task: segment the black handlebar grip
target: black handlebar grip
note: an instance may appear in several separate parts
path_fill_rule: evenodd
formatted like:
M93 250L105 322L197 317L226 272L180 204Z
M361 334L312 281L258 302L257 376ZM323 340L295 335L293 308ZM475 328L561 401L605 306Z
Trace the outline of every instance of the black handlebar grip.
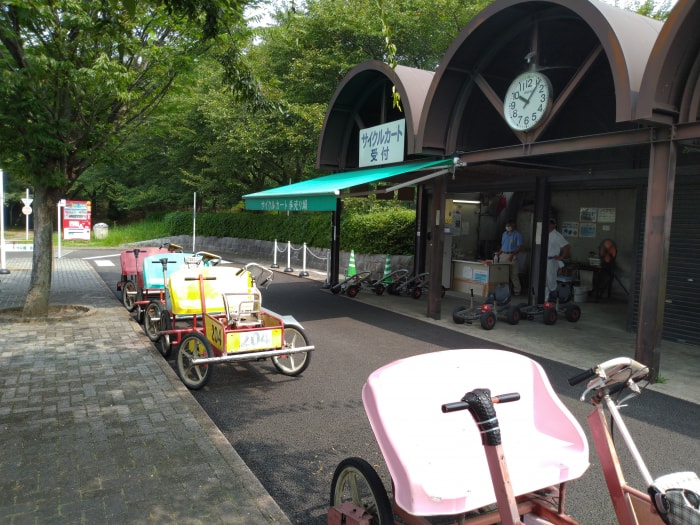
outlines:
M576 375L568 379L569 386L574 386L582 382L595 376L596 375L593 369L591 368Z
M198 277L185 277L184 280L187 281L197 281L201 278L200 277L204 280L214 280L218 279L214 276L200 276Z
M512 402L520 400L520 393L508 393L506 394L502 394L495 397L492 400L494 404Z
M610 395L613 395L623 390L627 387L627 383L625 382L619 382L605 389L605 392Z
M469 408L469 404L463 401L459 401L461 402L456 402L443 404L441 408L443 413L447 413L456 411L465 410Z
M488 446L496 446L501 444L501 438L499 425L489 389L476 389L464 395L464 400L469 406L469 410L477 424L480 431L483 445Z

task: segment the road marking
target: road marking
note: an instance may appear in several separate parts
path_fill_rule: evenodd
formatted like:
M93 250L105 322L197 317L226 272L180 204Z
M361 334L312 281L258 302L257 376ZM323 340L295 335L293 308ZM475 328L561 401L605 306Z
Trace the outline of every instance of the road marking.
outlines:
M119 254L112 254L108 255L102 255L98 256L88 257L83 258L83 260L91 260L102 259L107 258L118 257L121 255Z
M112 261L108 260L95 260L94 263L96 266L103 267L114 267L115 265Z

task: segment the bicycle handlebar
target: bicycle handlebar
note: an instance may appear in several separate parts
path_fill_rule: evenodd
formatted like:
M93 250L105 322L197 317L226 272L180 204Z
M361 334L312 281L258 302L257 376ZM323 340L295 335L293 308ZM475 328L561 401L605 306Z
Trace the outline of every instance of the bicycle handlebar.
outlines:
M588 393L594 390L599 391L604 391L608 394L614 394L628 387L633 391L633 395L641 393L641 389L635 384L648 377L650 371L648 367L630 358L624 357L618 357L601 363L590 369L582 372L572 377L568 381L571 387L588 379L587 387L580 398L583 402Z
M468 402L462 400L462 401L450 403L443 404L441 408L443 413L447 413L456 411L465 410L469 409L470 406ZM495 404L511 402L520 400L520 393L508 393L506 394L502 394L497 396L491 397L491 402Z

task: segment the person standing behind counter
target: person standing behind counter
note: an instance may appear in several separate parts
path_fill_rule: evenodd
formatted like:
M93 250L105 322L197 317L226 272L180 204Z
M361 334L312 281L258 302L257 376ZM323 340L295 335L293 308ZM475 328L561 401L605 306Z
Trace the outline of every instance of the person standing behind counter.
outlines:
M521 294L521 285L519 277L519 266L517 260L517 254L522 250L522 236L515 228L515 224L513 220L509 220L505 226L505 230L502 235L500 250L496 254L500 263L509 263L509 278L513 287L513 294L517 296Z
M557 290L557 277L559 269L564 266L563 260L569 256L570 246L568 242L561 233L556 230L556 221L550 218L548 228L549 233L548 238L547 263L545 300L548 300L551 293Z

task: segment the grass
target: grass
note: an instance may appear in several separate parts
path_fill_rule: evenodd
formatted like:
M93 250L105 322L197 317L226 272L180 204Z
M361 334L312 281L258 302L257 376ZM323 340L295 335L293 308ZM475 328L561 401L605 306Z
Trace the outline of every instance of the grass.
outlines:
M123 244L159 238L168 237L169 233L166 229L165 225L160 221L142 221L142 222L126 225L109 226L107 237L103 239L92 239L88 241L82 240L62 240L61 245L67 247L117 247ZM26 229L10 229L5 232L6 241L25 241L26 237ZM54 246L58 245L58 235L54 232L53 239ZM33 233L30 229L29 234L29 241L33 240Z

